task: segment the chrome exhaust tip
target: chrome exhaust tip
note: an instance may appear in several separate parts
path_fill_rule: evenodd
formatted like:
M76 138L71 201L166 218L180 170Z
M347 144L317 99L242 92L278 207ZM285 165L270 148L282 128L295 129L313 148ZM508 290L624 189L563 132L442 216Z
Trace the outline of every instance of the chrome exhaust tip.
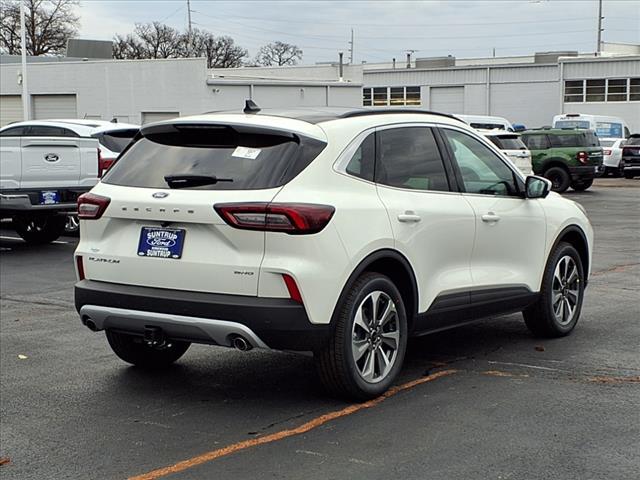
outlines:
M234 336L231 342L233 347L241 351L248 351L252 349L253 347L254 346L243 337L239 335L236 336Z

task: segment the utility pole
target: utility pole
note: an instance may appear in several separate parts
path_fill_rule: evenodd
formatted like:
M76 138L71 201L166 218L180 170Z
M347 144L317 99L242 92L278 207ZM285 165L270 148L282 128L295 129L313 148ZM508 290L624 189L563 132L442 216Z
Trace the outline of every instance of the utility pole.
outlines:
M30 119L30 104L27 83L27 61L26 38L26 31L25 12L24 1L20 0L20 15L21 37L21 60L22 70L21 74L22 92L23 118L25 121Z
M602 13L602 0L599 0L598 13L598 22L597 43L596 56L600 56L601 52L602 36L602 22L603 18Z
M187 0L188 25L188 56L190 57L193 52L192 53L193 47L192 26L191 11L192 13L192 11L190 7L190 0Z
M354 31L352 27L351 32L351 39L349 43L350 47L349 48L349 53L350 55L349 60L349 64L353 64L354 58Z

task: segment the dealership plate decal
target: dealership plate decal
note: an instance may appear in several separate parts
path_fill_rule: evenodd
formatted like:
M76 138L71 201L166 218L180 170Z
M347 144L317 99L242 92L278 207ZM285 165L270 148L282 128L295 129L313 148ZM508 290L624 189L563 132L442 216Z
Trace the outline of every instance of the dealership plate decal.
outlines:
M151 227L143 227L141 233L137 252L139 256L152 257L170 259L177 259L181 258L185 234L185 229L175 229Z

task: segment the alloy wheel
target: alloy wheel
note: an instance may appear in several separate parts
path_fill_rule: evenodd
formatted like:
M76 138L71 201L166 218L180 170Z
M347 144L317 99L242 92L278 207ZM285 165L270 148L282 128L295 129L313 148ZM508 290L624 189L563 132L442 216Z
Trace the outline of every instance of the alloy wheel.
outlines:
M395 304L389 295L382 291L375 291L368 294L357 308L352 328L352 355L358 372L362 379L369 383L378 383L387 377L395 364L400 343L400 328L398 320L398 315Z
M559 325L566 326L574 319L579 301L580 289L580 275L575 260L569 255L562 256L556 265L554 273L552 289L552 307L554 316Z

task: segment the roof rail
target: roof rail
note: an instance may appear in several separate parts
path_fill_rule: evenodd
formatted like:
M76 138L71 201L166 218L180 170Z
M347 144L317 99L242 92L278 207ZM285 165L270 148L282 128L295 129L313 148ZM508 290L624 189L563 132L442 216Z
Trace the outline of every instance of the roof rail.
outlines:
M392 108L393 109L363 109L346 112L338 116L341 118L348 118L371 115L394 114L424 114L441 116L457 120L463 123L467 123L455 116L450 114L439 112L425 110Z

